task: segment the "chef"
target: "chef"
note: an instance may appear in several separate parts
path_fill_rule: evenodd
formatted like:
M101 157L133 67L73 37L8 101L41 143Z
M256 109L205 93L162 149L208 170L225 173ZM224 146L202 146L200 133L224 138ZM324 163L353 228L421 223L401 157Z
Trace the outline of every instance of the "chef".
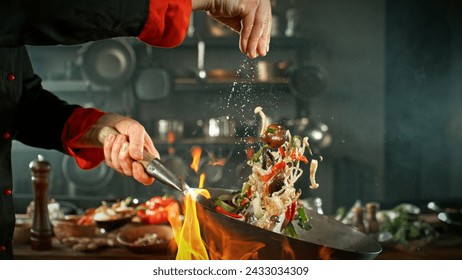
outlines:
M69 0L1 0L0 17L0 259L13 259L12 240L15 222L11 160L11 149L13 139L34 147L57 150L73 157L81 168L86 169L94 168L102 162L119 172L131 177L148 186L153 183L153 179L146 174L142 166L136 161L142 159L143 148L159 158L159 155L151 139L141 124L135 120L116 114L99 110L95 108L83 108L60 99L42 87L40 78L34 72L25 45L42 45L77 44L119 36L127 36L136 37L141 41L152 46L163 47L175 47L184 40L192 10L204 10L212 17L240 33L239 46L242 52L253 58L266 55L269 48L269 36L271 28L271 0ZM102 126L109 126L114 128L121 134L107 137L103 148L96 145L96 136Z

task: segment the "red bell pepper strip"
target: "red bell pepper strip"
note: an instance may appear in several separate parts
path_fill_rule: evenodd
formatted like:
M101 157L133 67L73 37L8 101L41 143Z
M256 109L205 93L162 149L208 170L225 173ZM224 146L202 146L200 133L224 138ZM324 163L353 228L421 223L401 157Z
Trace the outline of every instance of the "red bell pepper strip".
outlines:
M301 161L305 163L306 164L308 164L308 159L303 155L298 152L296 148L295 148L292 150L291 157L294 161L295 160Z
M261 178L264 183L268 182L268 181L276 175L280 170L284 169L286 165L284 161L282 161L272 166L270 171L262 176Z
M288 206L286 210L285 215L286 220L290 222L294 219L296 211L297 203L297 201L295 201L290 205Z
M240 219L244 217L243 216L238 214L231 213L225 210L220 206L216 206L215 209L216 211L220 213L236 219Z
M285 157L285 152L283 147L279 147L279 149L278 147L279 153L282 159L283 158Z

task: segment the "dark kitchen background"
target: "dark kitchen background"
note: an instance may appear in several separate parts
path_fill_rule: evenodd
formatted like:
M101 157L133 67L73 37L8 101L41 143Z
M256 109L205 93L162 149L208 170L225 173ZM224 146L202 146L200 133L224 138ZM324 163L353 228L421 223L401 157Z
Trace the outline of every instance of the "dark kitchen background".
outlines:
M189 167L193 147L202 148L201 171L207 173L206 186L239 189L248 172L244 166L248 149L256 146L251 142L258 130L258 119L252 112L259 105L273 121L283 123L294 132L310 136L314 150L324 156L317 175L319 189L310 191L306 173L297 186L302 189L304 198L322 198L324 212L330 214L340 207L351 207L356 200L380 202L383 209L401 202L410 202L421 206L431 200L448 201L462 200L462 40L461 5L459 1L311 0L273 1L274 24L270 53L265 57L250 61L238 51L238 36L226 30L199 13L194 13L188 35L183 44L173 49L146 47L135 39L106 40L75 46L28 47L36 71L43 79L43 86L69 102L132 116L145 125L165 161L194 187L198 181L198 175ZM103 164L93 170L81 171L72 159L55 151L36 149L15 142L13 151L14 193L18 213L24 212L33 197L29 163L41 154L52 164L48 194L64 206L81 209L97 206L104 200L120 199L128 196L145 199L158 194L174 194L157 183L150 187L141 186L132 179L115 173Z

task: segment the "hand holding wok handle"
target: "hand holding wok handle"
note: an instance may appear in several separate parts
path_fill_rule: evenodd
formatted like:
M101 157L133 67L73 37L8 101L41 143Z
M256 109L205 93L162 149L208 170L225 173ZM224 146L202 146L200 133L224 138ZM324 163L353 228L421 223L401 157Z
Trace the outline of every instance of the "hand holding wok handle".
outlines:
M164 165L159 159L154 157L154 156L144 149L143 154L143 159L138 161L145 169L147 174L151 176L163 184L175 190L181 191L181 192L189 188L185 182L181 180L167 168ZM117 135L120 133L113 128L106 126L101 128L98 134L98 141L104 145L105 140L110 134Z
M115 129L111 127L107 126L101 128L98 134L98 140L103 146L107 137L112 134L116 136L120 133ZM154 156L144 149L143 152L143 158L142 160L138 160L138 162L142 164L144 168L147 168L148 164L155 158Z

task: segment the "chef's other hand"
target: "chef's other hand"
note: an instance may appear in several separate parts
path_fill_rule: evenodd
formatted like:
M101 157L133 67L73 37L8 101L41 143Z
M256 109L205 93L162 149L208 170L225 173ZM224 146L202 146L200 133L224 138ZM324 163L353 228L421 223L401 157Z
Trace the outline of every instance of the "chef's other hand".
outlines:
M118 135L109 134L104 143L104 154L105 162L108 166L121 173L132 177L139 182L145 185L151 185L155 180L146 173L144 167L137 161L143 159L143 151L144 149L153 155L154 157L159 158L159 153L155 147L152 140L140 123L134 120L117 114L107 113L100 118L95 125L91 136L93 139L98 136L101 129L106 126L111 127L118 131Z
M252 58L259 56L265 56L269 50L271 28L272 22L272 12L270 0L192 0L192 6L193 10L202 10L207 11L208 15L226 25L240 34L240 50Z

